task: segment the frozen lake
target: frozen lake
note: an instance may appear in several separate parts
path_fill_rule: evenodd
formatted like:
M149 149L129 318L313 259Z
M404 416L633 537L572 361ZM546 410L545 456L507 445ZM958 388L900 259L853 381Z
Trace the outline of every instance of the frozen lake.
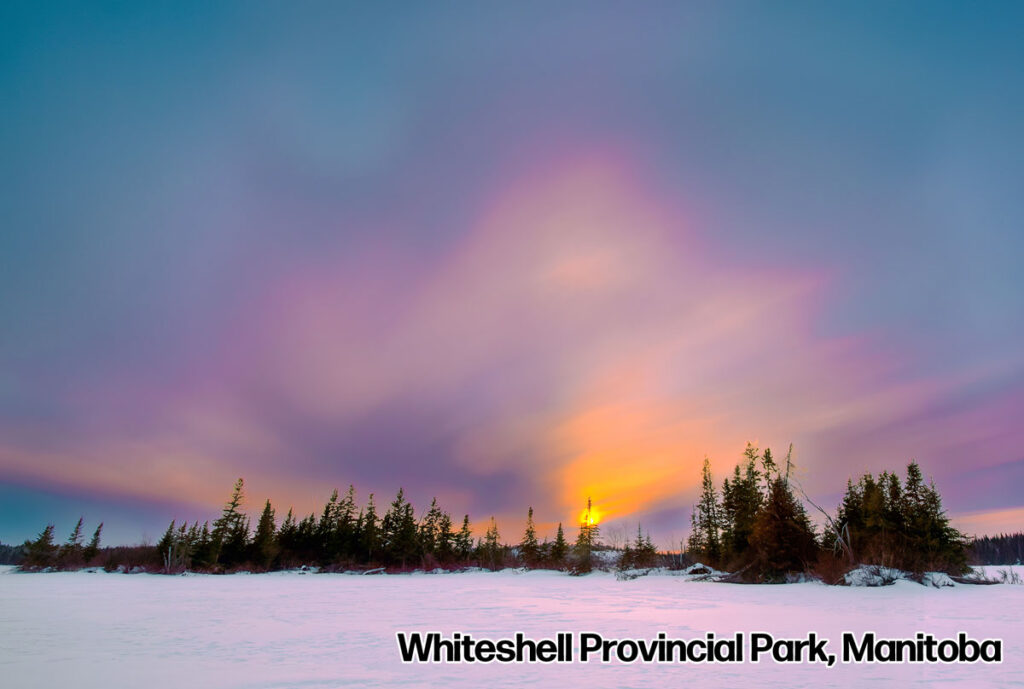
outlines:
M962 586L938 590L907 582L871 589L804 584L780 586L745 586L683 581L679 576L651 576L623 582L604 572L578 578L550 572L367 576L286 573L225 576L171 576L80 573L20 574L7 569L0 572L0 685L12 689L71 687L85 689L212 687L280 688L373 687L639 687L834 687L932 685L983 687L1024 686L1024 585ZM537 639L561 632L597 631L607 638L653 638L660 632L683 638L761 631L801 639L812 631L831 640L831 648L838 650L842 632L875 631L879 636L912 638L918 630L949 638L962 631L974 638L1002 638L1005 660L999 665L775 665L771 660L735 665L579 663L568 665L512 664L401 664L395 637L397 631L461 632L497 639L521 631Z

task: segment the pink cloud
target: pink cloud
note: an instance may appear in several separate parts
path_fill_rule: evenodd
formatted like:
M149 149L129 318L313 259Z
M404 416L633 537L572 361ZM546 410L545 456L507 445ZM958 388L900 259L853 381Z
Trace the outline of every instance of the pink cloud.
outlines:
M0 455L7 476L32 477L141 496L184 493L213 506L235 475L244 475L281 503L303 503L360 473L359 464L373 458L337 458L337 464L295 456L294 438L259 411L258 399L291 416L346 429L374 411L408 399L431 410L449 444L453 465L476 477L507 470L525 475L543 489L537 511L570 522L589 494L607 517L627 517L692 495L705 453L720 476L731 467L748 439L783 448L793 441L810 491L838 491L848 474L901 466L912 456L939 461L952 443L984 442L1005 427L970 410L953 413L937 428L926 415L899 427L892 424L955 392L965 380L913 379L876 337L830 338L816 334L815 322L828 303L831 284L827 269L730 263L682 206L614 155L594 155L564 160L495 191L486 210L457 243L427 260L397 247L372 245L322 257L272 277L231 315L189 375L175 382L134 384L108 395L118 402L96 414L86 433L43 453L13 446ZM294 459L315 466L298 475L286 463ZM400 469L391 482L387 490L407 481Z

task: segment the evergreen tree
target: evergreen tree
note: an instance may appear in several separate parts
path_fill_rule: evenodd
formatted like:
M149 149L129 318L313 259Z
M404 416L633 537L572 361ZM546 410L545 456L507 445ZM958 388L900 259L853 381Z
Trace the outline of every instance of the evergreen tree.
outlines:
M275 512L268 498L258 523L252 544L253 555L252 559L263 569L269 569L280 551L276 533Z
M361 536L361 549L368 563L373 563L375 557L379 556L381 546L380 523L376 512L376 508L374 498L374 494L370 492L367 505L362 521Z
M322 564L329 564L338 556L338 547L337 530L340 514L339 494L337 489L334 489L328 501L325 505L317 526L318 550Z
M338 521L335 532L337 541L336 550L340 558L351 558L357 550L357 533L356 524L357 518L356 495L354 485L350 484L349 488L338 509Z
M215 560L216 555L209 523L207 520L203 526L194 545L192 559L194 565L204 569L213 565Z
M757 468L758 448L749 442L744 453L745 465L742 471L739 464L734 469L732 482L726 480L723 485L723 495L720 515L722 559L726 566L740 568L749 562L749 540L752 533L755 519L762 503L760 484L761 475Z
M905 484L901 487L899 479L894 473L884 472L877 478L867 473L856 483L849 481L835 521L844 532L849 543L852 562L881 565L918 572L929 570L940 570L959 575L966 566L966 538L950 526L941 504L941 499L933 484L926 485L918 465L912 461L908 466ZM830 529L825 536L825 543L832 542L836 536Z
M524 562L528 567L532 567L536 565L538 561L539 549L533 517L533 509L531 505L528 510L528 515L525 532L522 540L520 544L520 554Z
M293 508L289 508L288 512L277 533L277 540L280 551L280 561L286 566L293 566L298 563L298 541L297 534L298 530L294 515Z
M702 490L699 503L692 512L691 519L691 532L687 549L717 566L723 557L720 537L721 523L721 511L710 468L710 460L705 456L702 472Z
M471 557L473 550L473 541L469 517L467 513L464 517L462 525L459 531L455 537L455 555L463 563L467 562Z
M636 539L631 543L627 542L619 563L619 569L624 570L638 568L647 568L656 565L657 551L650 538L649 533L644 537L640 523L638 525Z
M382 521L381 530L386 555L390 562L400 564L404 569L408 562L416 558L418 554L417 528L412 505L404 498L404 489L400 488L398 494L386 513Z
M57 551L57 547L54 543L54 526L52 523L47 525L39 535L35 541L25 543L25 557L24 564L29 567L36 568L43 568L53 565Z
M787 482L781 476L776 476L771 483L766 503L757 516L750 542L754 557L754 575L764 581L776 581L788 573L808 571L817 558L817 545L814 530L801 503L794 497Z
M234 524L222 546L221 553L221 561L227 567L236 566L245 562L250 548L250 520L248 516L243 514Z
M304 563L319 562L323 561L323 554L320 548L321 544L317 520L314 514L309 514L300 521L296 529L296 535L297 547L300 559Z
M424 559L429 558L436 561L438 542L440 539L441 523L443 515L441 510L437 505L437 500L435 496L432 500L430 507L419 525L419 542L420 550Z
M167 573L187 568L191 562L193 547L187 540L187 522L182 523L181 527L176 529L176 523L173 519L168 528L158 542L156 548L158 560L163 571Z
M775 462L770 448L765 448L761 458L762 468L762 472L765 483L764 494L766 495L770 492L773 474L778 476L778 468Z
M452 523L451 516L446 512L442 512L439 522L438 533L435 545L435 554L438 560L442 564L449 564L453 559L455 555L455 535L452 529Z
M940 495L931 481L926 487L921 479L921 472L916 462L911 462L907 470L907 493L912 495L907 516L909 546L912 554L908 568L917 571L934 570L945 571L951 574L962 574L966 569L966 556L967 538L951 526L943 508Z
M83 558L86 564L91 563L98 555L100 546L101 534L103 527L102 521L97 527L91 539L83 552Z
M175 538L176 520L172 520L159 541L158 541L156 546L158 554L162 557L175 545Z
M564 535L563 525L560 521L557 528L555 541L553 543L550 550L550 560L552 565L558 569L564 566L568 553L569 547Z
M243 499L243 479L239 478L236 482L231 496L222 511L222 515L214 523L211 535L211 546L212 564L222 563L226 566L237 564L244 550L247 538L248 524L244 515L240 510Z
M80 564L82 560L82 553L83 549L82 545L83 533L82 535L83 519L84 518L80 517L64 545L60 549L58 556L58 562L60 567L65 568L74 567Z
M500 537L495 519L492 515L481 549L481 559L491 570L497 570L503 564L502 549L499 540Z

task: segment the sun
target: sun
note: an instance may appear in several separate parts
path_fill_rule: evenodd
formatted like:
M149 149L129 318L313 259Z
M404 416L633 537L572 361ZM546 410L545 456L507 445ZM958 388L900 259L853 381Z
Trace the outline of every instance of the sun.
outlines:
M591 506L590 510L586 509L582 511L579 518L579 522L591 526L597 525L600 521L602 515L595 509Z

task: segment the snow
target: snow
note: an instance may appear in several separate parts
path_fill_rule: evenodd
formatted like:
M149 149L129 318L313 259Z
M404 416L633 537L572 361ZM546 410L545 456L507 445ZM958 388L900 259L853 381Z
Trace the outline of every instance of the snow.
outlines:
M873 587L889 585L899 580L907 579L906 573L894 568L879 566L863 565L843 575L846 585L858 587Z
M931 686L1000 687L1020 683L1024 666L1024 635L1019 619L1024 606L1024 585L927 587L904 579L880 588L831 587L816 583L753 586L715 583L657 571L624 581L605 571L577 577L552 572L516 570L445 574L354 576L292 572L242 576L111 574L96 572L26 574L0 570L0 685L13 689L64 687L87 689L210 687L237 688L420 687L534 687L641 688L670 686L783 687ZM404 665L399 661L395 631L465 632L499 639L521 631L538 639L563 631L599 631L607 638L653 638L660 631L682 638L761 631L799 639L813 631L831 640L830 648L838 650L842 631L875 631L879 636L912 638L918 630L949 638L962 631L976 639L1003 638L1004 662L996 665L776 665L770 661L737 665L582 664L560 665ZM1024 571L1006 566L983 568L990 577L1004 570Z

